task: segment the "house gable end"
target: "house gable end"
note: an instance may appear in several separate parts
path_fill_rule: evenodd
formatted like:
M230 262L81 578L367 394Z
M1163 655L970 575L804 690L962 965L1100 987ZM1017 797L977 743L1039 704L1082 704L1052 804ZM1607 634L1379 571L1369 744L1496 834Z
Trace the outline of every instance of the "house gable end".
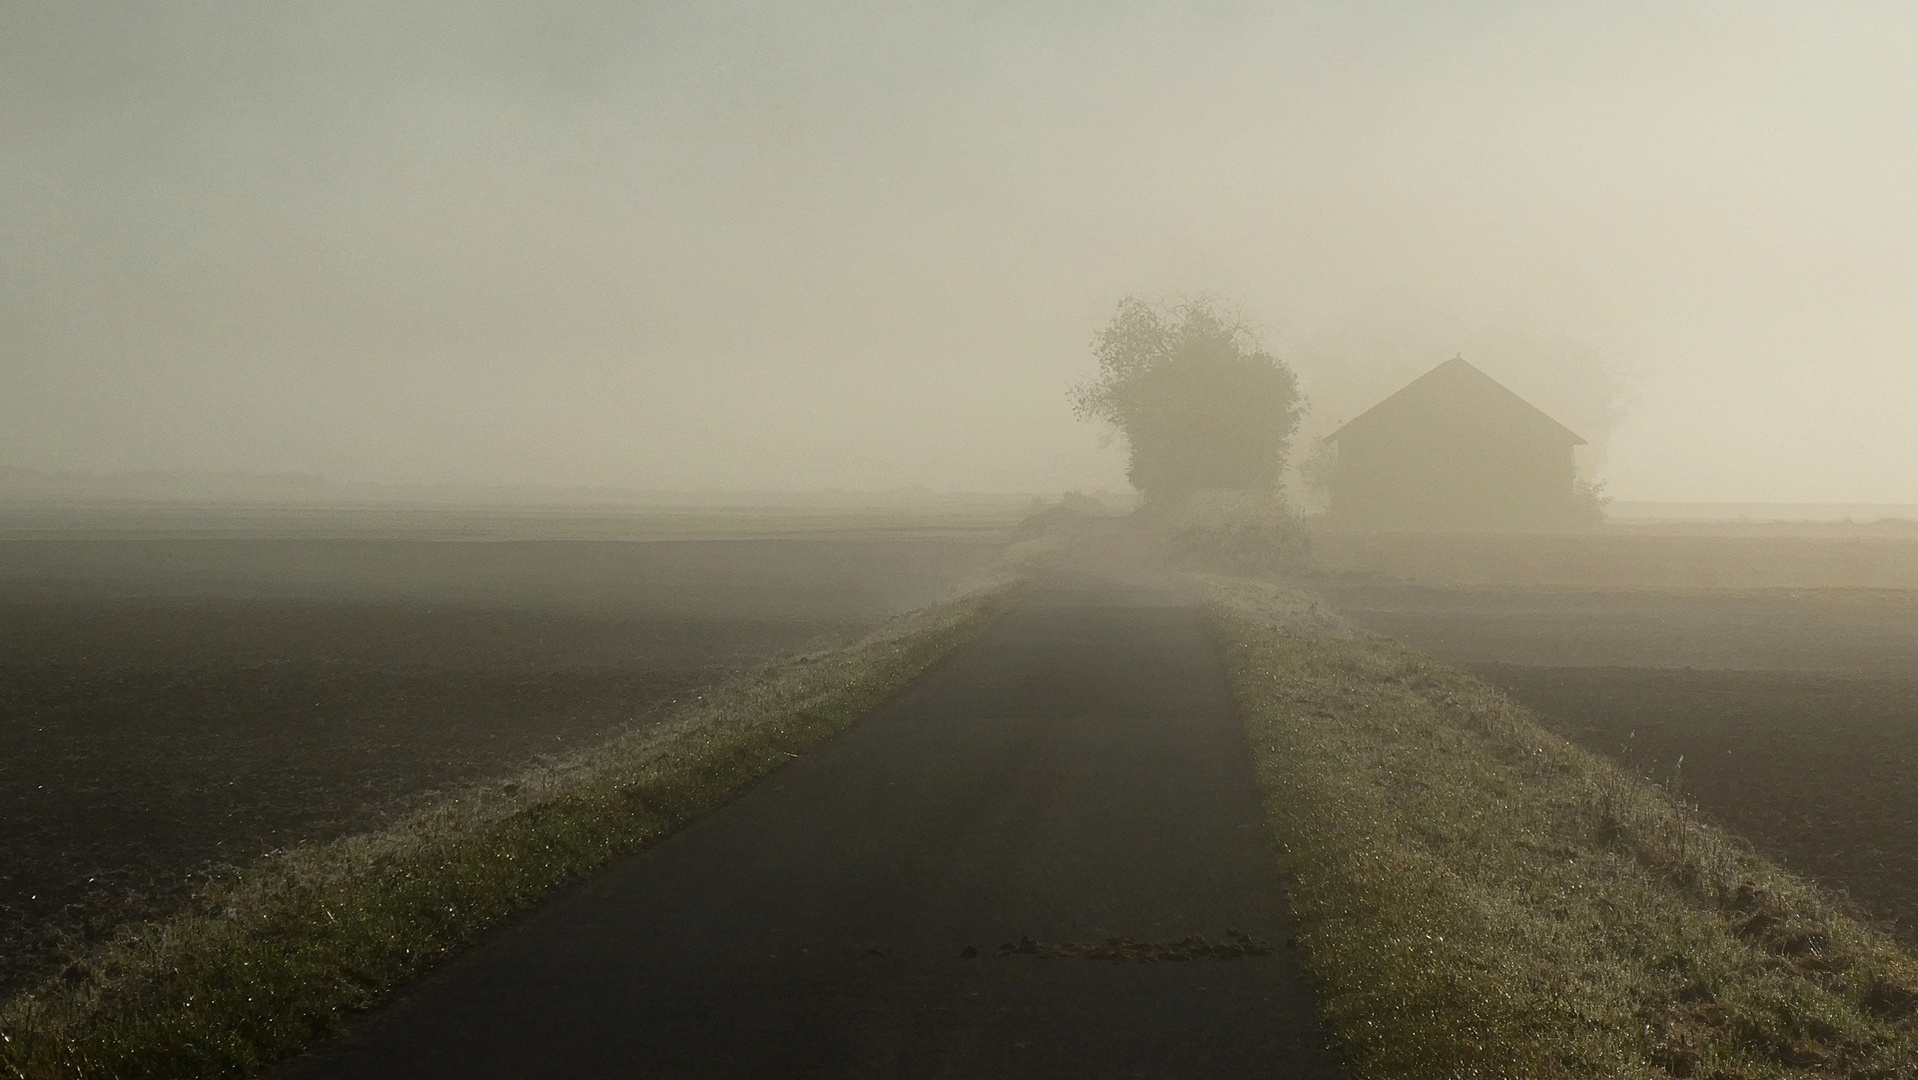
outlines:
M1327 444L1370 432L1425 425L1435 418L1471 417L1479 424L1493 426L1543 442L1567 446L1584 444L1586 440L1458 356L1430 370L1324 438Z

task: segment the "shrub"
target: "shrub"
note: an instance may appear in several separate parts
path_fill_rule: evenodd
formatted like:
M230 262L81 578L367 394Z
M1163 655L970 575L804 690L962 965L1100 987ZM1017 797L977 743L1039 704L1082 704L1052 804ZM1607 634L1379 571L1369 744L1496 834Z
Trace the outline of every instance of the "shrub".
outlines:
M1238 491L1210 491L1193 494L1171 506L1151 511L1148 519L1173 558L1188 567L1244 574L1262 574L1305 569L1310 562L1310 537L1302 519L1275 495Z
M1067 492L1054 502L1048 503L1036 498L1031 509L1015 528L1014 535L1016 539L1027 540L1056 535L1070 535L1082 530L1087 520L1111 516L1109 510L1097 499L1078 492Z

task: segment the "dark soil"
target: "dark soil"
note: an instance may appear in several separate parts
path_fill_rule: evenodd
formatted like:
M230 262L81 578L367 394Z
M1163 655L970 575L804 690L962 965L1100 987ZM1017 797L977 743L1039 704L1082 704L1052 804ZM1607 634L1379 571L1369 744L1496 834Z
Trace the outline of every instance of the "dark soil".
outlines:
M1402 640L1454 664L1505 663L1566 666L1918 672L1918 592L1863 590L1581 591L1553 589L1381 586L1328 589L1327 598L1341 611L1368 628Z
M1547 723L1585 748L1620 758L1659 783L1673 783L1709 817L1734 828L1783 865L1849 893L1870 914L1892 923L1907 939L1918 943L1918 673L1903 676L1761 671L1703 671L1479 665L1473 670L1546 718Z
M1674 783L1710 817L1749 839L1782 864L1850 895L1867 912L1918 943L1918 598L1909 593L1852 590L1627 592L1369 586L1332 591L1330 598L1359 623L1474 671L1538 713L1548 725L1590 750L1622 760L1660 783Z
M804 541L478 544L78 538L1 542L0 669L0 994L57 970L64 956L126 921L174 910L214 876L274 849L378 826L438 789L512 772L543 755L573 749L648 718L727 670L843 639L897 610L925 603L997 553L984 544Z

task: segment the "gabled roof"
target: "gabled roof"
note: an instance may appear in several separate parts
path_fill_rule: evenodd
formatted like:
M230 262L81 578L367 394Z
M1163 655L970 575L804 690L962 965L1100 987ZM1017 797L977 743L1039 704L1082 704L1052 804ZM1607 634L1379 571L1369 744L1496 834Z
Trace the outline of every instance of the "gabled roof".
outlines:
M1382 426L1399 426L1417 423L1433 415L1471 417L1478 423L1514 428L1543 441L1581 445L1585 440L1458 356L1432 369L1327 436L1324 441L1331 443L1355 432Z

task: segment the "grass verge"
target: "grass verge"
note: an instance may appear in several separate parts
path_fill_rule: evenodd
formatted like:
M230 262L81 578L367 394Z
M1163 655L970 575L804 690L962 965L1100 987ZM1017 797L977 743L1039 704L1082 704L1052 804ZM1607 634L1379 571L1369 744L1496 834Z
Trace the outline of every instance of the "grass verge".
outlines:
M1289 866L1308 968L1321 984L1324 1008L1359 1078L1842 1077L1906 1080L1918 1077L1918 961L1838 899L1768 863L1740 841L1702 822L1672 794L1546 732L1530 714L1474 678L1345 624L1313 602L1270 583L1199 575L1247 730L1276 839Z
M906 617L846 648L783 662L719 683L657 724L511 778L466 788L380 832L302 847L264 862L211 893L188 915L126 930L61 981L0 1004L0 1075L19 1079L248 1076L342 1027L346 1020L556 887L659 839L897 693L945 655L977 637L1007 604L1014 586L1001 584Z

